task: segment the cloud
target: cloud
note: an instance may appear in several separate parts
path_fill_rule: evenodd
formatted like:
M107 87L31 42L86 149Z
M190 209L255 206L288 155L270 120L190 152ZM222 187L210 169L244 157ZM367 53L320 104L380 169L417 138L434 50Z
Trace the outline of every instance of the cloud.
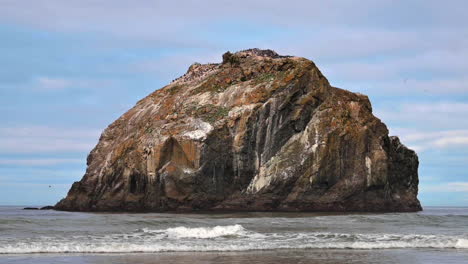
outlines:
M51 138L48 140L32 137L30 138L18 138L0 139L0 153L31 153L54 152L54 153L61 152L81 152L90 151L93 147L93 143L89 142L81 142L80 140L70 139L55 139Z
M65 78L49 77L41 76L43 77L38 77L31 83L25 84L22 88L26 90L30 90L31 89L39 91L58 91L67 89L94 90L98 89L102 90L108 88L115 88L116 82L115 80L105 79L87 79Z
M24 3L14 0L3 0L0 12L0 20L9 23L20 24L53 31L80 33L91 32L101 35L112 35L128 40L133 39L152 42L153 47L163 42L171 47L206 47L214 43L213 38L207 40L201 32L230 33L232 28L216 28L221 24L234 22L243 24L246 31L254 24L267 28L282 28L288 31L297 31L300 36L295 41L285 40L284 49L300 43L308 50L340 55L343 51L362 53L368 50L372 52L391 52L396 48L405 47L419 43L420 48L433 44L423 35L433 31L446 32L464 30L468 24L462 11L467 3L455 0L448 5L436 0L418 1L410 3L385 0L378 1L364 0L358 5L349 0L321 1L293 0L287 2L276 0L231 1L227 0L191 1L144 1L137 4L127 0L116 0L111 2L90 0L71 0L67 1L53 0L32 1L26 8ZM217 39L222 43L226 40L222 38ZM269 46L273 42L264 42Z
M441 56L437 59L429 61L420 58L424 55L413 55L406 59L388 58L382 61L375 62L369 61L356 61L324 64L323 68L327 74L343 80L348 81L367 83L371 82L375 85L374 89L388 89L384 92L395 91L395 89L421 92L423 88L431 92L441 93L450 92L464 92L468 91L468 86L465 84L468 77L465 70L468 66L468 62L464 60L468 55L468 50L461 53L457 53L450 57ZM432 74L436 73L444 75L448 72L452 77L438 76L433 76L429 79L420 79L421 73Z
M42 77L38 77L40 78L37 78L38 87L42 90L61 90L66 88L70 86L71 85L70 81L64 79L54 78Z
M52 166L48 167L44 166L17 166L13 167L9 166L0 166L1 182L18 183L70 183L81 178L85 171L85 166L73 166L73 168L69 166ZM83 158L83 165L86 163L85 159ZM81 169L76 169L79 167Z
M116 0L111 2L90 0L72 0L65 2L58 0L51 0L33 1L26 9L23 3L13 0L3 0L1 14L4 19L50 27L78 30L89 27L98 22L94 27L103 28L121 28L126 31L134 25L145 24L155 25L158 21L162 27L168 25L165 21L177 21L183 19L191 20L195 19L211 23L217 19L234 15L239 18L260 21L266 20L277 23L317 22L323 25L348 22L352 26L372 23L376 25L392 27L402 24L413 24L419 27L427 27L435 24L462 28L466 25L461 8L465 3L461 1L455 0L449 5L433 0L412 2L410 5L405 2L399 3L389 0L376 1L364 0L357 5L351 1L341 0L320 2L303 0L299 1L294 0L286 2L277 0L255 0L243 2L225 0L196 2L185 0L175 2L165 1L146 1L136 4L127 0ZM414 10L418 10L418 16L414 15ZM156 29L151 27L145 30L150 31ZM392 17L394 21L387 21Z
M95 129L88 129L82 128L74 129L56 128L41 126L34 126L30 127L14 127L0 128L0 153L22 153L65 152L87 152L91 150L99 137L100 131Z
M467 136L461 136L441 138L436 140L433 142L435 146L440 147L444 147L455 146L460 147L466 145L468 145L468 134L465 135Z
M442 78L429 80L420 80L404 79L397 82L393 81L387 82L380 85L376 85L374 88L375 90L382 89L388 94L392 92L397 94L416 95L435 96L446 95L457 95L464 94L468 92L468 76L460 78L455 77L450 79L446 78Z
M2 137L6 136L31 137L56 138L67 138L71 137L80 138L94 138L100 135L100 131L95 129L77 128L62 128L43 126L20 126L16 127L6 127L0 128L0 134Z
M468 103L452 102L438 102L434 103L423 103L407 104L403 105L403 111L411 111L423 114L430 114L434 113L445 114L464 114L468 113Z
M411 141L430 140L434 140L436 139L457 137L465 135L468 135L468 130L460 130L438 131L420 131L412 129L397 128L391 130L391 133L394 133L403 135L407 140Z
M450 31L432 28L431 30L413 31L404 30L400 28L370 27L370 26L351 27L337 23L328 25L324 31L313 27L305 28L301 27L295 31L300 37L301 41L292 43L289 39L278 40L285 51L290 54L298 53L320 61L324 61L332 68L339 67L351 69L353 65L370 67L383 64L392 71L396 67L404 68L416 65L426 68L427 63L419 65L418 61L430 62L436 69L444 66L459 67L467 63L455 56L462 54L466 51L466 47L458 44L468 42L468 37L457 31ZM458 60L458 64L448 64L444 61ZM374 57L379 59L364 61L363 58Z
M338 82L343 85L352 86L374 95L386 95L390 96L401 95L448 95L463 94L468 92L468 74L466 70L468 66L468 49L464 48L457 50L441 42L438 46L427 48L416 48L419 44L416 40L415 47L404 47L398 46L398 51L389 57L385 50L379 51L375 54L375 58L384 57L378 60L374 59L364 60L357 58L353 60L346 60L342 55L337 62L329 62L325 59L321 70L330 78L331 82ZM462 39L468 46L468 37L452 36L450 42L458 42ZM329 49L335 49L331 43ZM441 37L433 36L436 40ZM402 57L402 54L411 53Z
M55 184L45 183L41 184L31 183L10 183L0 182L0 200L2 201L2 205L25 205L23 206L31 205L38 206L49 205L53 205L62 198L65 197L72 183L66 184Z
M418 151L449 149L464 149L468 144L468 119L465 117L468 116L468 103L457 101L438 101L434 102L415 102L411 103L407 102L396 105L388 104L376 110L375 115L383 120L389 128L390 134L399 136L406 145Z
M435 185L429 185L423 186L421 187L421 191L428 192L468 192L468 182L450 182L446 183L442 183Z
M129 67L125 70L157 73L156 77L175 78L174 72L183 72L194 60L188 58L196 57L196 61L209 61L216 52L218 56L228 49L258 47L275 49L284 54L303 56L316 60L321 68L333 83L337 83L346 88L356 87L357 91L364 92L407 95L420 93L457 94L466 92L468 57L468 36L465 32L468 23L461 12L468 4L456 0L447 5L435 0L407 3L387 0L377 1L366 0L357 5L345 0L319 2L302 0L293 2L254 0L248 2L249 9L243 4L231 1L179 1L175 3L164 1L147 1L136 4L125 0L118 0L110 2L86 0L76 1L45 0L30 2L27 9L22 2L11 0L3 0L0 12L0 21L60 32L96 35L98 40L90 47L102 46L107 53L113 46L121 54L128 54ZM134 60L131 50L120 50L127 45L134 48L149 47L153 50L162 50L166 56L158 61L147 57ZM74 86L76 81L65 78L42 77L43 86L53 89ZM263 37L249 36L254 27L256 33L273 32ZM114 65L103 64L103 68L116 72ZM456 76L437 76L443 73ZM419 16L413 16L416 9Z
M416 151L420 152L432 149L461 148L465 148L468 144L468 130L456 130L434 131L424 131L413 129L398 128L390 129L390 134L397 135L401 138L403 142Z
M415 98L414 102L400 102L396 101L385 102L375 109L375 115L383 120L391 129L406 128L407 130L402 132L415 131L418 133L429 133L431 136L433 132L455 131L450 136L456 137L460 136L464 137L466 134L457 134L462 130L464 131L468 126L468 103L461 101L448 101L418 102Z
M84 163L85 161L81 159L67 159L61 158L63 159L46 158L48 159L0 159L0 165L10 165L31 166L46 166L64 164L80 163Z
M194 55L192 54L179 54L162 56L161 58L150 60L144 60L132 63L128 66L130 71L137 73L146 73L153 74L157 76L165 79L170 78L174 79L182 75L188 69L190 65L196 62L201 63L214 63L221 62L222 58L221 53L215 52L202 52L199 54Z

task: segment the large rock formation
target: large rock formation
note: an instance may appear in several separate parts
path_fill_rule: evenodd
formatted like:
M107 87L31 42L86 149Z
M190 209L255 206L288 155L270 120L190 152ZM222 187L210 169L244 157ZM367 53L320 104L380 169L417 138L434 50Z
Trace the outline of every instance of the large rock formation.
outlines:
M149 95L108 127L87 159L88 168L82 180L74 183L66 198L60 201L55 208L61 210L84 211L183 211L206 210L231 211L417 211L422 207L417 199L418 185L418 159L416 153L402 145L397 137L389 137L387 127L373 115L371 105L367 96L332 87L312 61L299 57L281 56L270 50L253 49L225 55L221 64L193 64L185 75Z

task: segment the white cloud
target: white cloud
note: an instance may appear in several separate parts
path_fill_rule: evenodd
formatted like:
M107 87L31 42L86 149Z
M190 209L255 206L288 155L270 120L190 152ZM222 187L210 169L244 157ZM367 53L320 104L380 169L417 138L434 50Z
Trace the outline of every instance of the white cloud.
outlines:
M454 146L459 147L468 145L468 134L465 136L447 137L438 139L433 142L435 146L443 148L445 147Z
M468 67L468 49L452 50L450 46L446 46L442 43L436 47L431 47L412 52L413 54L404 57L394 56L390 56L384 59L375 61L371 60L344 60L342 56L337 62L324 62L321 68L325 75L330 79L331 83L338 83L345 86L344 88L353 87L355 91L367 93L374 95L420 95L424 96L441 95L464 94L468 92L468 74L466 70ZM461 39L468 44L468 37L455 37L451 37L451 42L457 42ZM413 47L399 48L398 53L405 53L411 51ZM384 56L387 52L383 50L375 53L375 57ZM333 49L333 44L331 44L329 49ZM439 39L436 35L432 38Z
M30 153L53 152L81 152L90 151L94 144L90 142L82 142L79 140L72 139L68 140L60 139L52 139L48 140L37 138L29 138L25 139L21 138L9 138L11 139L3 140L5 139L0 140L0 153Z
M0 165L11 165L32 166L46 166L63 164L80 163L85 163L85 161L81 159L67 159L61 158L63 159L46 158L48 159L0 159Z
M405 103L398 105L391 105L377 110L375 115L380 118L389 126L390 134L399 136L405 144L417 151L422 151L434 149L455 149L466 148L468 145L468 122L468 103L464 103L455 101L437 101L435 102Z
M89 152L96 143L100 133L100 131L95 129L87 129L81 128L77 129L65 128L56 128L41 126L33 126L31 127L16 127L0 128L0 153L31 153L54 152Z
M460 36L458 32L454 32L448 35L444 32L432 32L430 36L424 36L428 41L431 40L432 45L427 45L412 32L413 40L407 40L408 44L404 46L397 42L391 43L393 37L400 38L405 38L408 33L402 32L380 32L378 36L372 32L360 32L368 37L364 39L375 37L381 40L390 42L388 49L393 49L394 56L389 56L385 57L387 51L381 49L386 46L376 44L375 50L373 54L380 55L382 59L375 61L342 61L335 63L329 65L331 69L339 69L341 74L348 78L377 79L384 77L391 77L397 75L406 74L410 80L411 74L416 70L428 72L429 71L441 71L460 74L466 74L466 70L468 63L464 58L468 56L468 48L455 48L445 42L454 43L463 43L468 44L468 35L464 36ZM348 74L346 70L354 70L357 68L363 68L367 70L373 70L375 68L386 72L376 77L369 75L365 75L366 72L358 72L359 75ZM404 52L413 51L412 54L403 56L400 52ZM330 44L329 49L335 49L334 45ZM365 45L360 45L361 49L364 49ZM361 55L368 55L368 52ZM425 45L421 48L420 45Z
M34 1L27 6L23 3L15 0L3 0L0 15L5 19L51 28L82 30L93 26L99 29L104 28L126 31L133 26L142 24L155 25L158 21L162 27L168 25L167 21L191 20L197 18L205 22L211 22L230 15L234 15L241 19L251 19L257 21L269 21L284 24L302 22L315 22L323 25L348 22L350 27L364 24L377 25L387 25L389 17L393 19L391 26L406 24L411 22L420 27L426 27L436 23L441 25L462 28L466 24L463 11L464 1L453 0L450 5L444 4L439 1L432 0L413 2L411 6L404 2L400 3L389 0L374 1L370 0L362 0L359 5L347 0L321 1L292 0L287 2L276 0L253 0L246 2L220 0L216 1L195 1L183 0L175 2L167 1L144 1L137 4L127 0L116 0L111 2L88 0L71 0L67 1L53 0ZM147 26L145 30L149 31L162 29ZM416 10L419 16L413 15ZM138 27L133 30L144 30ZM280 14L282 19L277 19Z
M31 137L54 138L62 138L62 139L71 137L76 138L95 138L100 135L100 130L96 129L76 128L63 128L44 126L20 126L16 127L6 127L0 128L0 137L11 137L15 136L20 137Z
M458 148L465 148L468 144L468 130L456 130L434 131L424 131L412 129L396 128L390 130L390 134L394 135L398 135L405 144L416 151L423 151L433 149Z
M25 85L22 88L27 90L31 89L39 91L58 91L68 89L98 89L102 90L106 88L115 88L116 84L116 80L102 79L85 79L63 78L42 76L41 77L37 77L34 81Z
M84 169L70 169L70 167L64 166L63 168L51 167L50 168L38 166L21 166L17 168L9 168L2 170L1 176L0 178L2 182L17 183L69 183L74 181L80 179L85 172ZM85 159L82 160L85 162Z
M459 30L465 30L467 23L465 16L460 10L466 9L466 2L453 0L450 5L434 0L414 2L409 6L406 2L361 0L358 5L349 0L321 1L294 0L286 2L275 0L228 1L224 0L198 1L141 1L137 3L126 0L103 1L83 0L51 0L35 1L27 4L16 0L3 0L0 12L0 21L37 27L49 30L98 33L102 35L115 35L127 40L136 39L158 44L162 42L174 47L212 47L213 41L198 33L206 29L212 32L221 23L243 22L245 29L254 24L270 29L282 29L289 32L297 31L300 36L294 40L286 38L281 46L286 49L294 47L294 54L305 54L301 51L314 51L313 56L320 56L324 53L335 56L364 55L371 53L391 53L398 49L411 47L421 49L440 44L467 46L459 42L454 42L443 36L436 38L426 34L436 31L446 34ZM275 41L263 41L267 46L281 41L277 38ZM219 31L229 31L231 27ZM418 16L413 15L417 10Z
M423 102L408 102L402 103L391 101L384 104L375 109L375 115L383 120L391 128L400 128L404 127L408 130L413 130L413 132L421 133L433 135L433 132L441 132L446 135L448 131L452 131L450 136L454 137L465 136L465 134L459 134L461 130L465 130L468 126L468 103L464 103L459 101L445 101Z
M402 111L409 112L415 112L423 114L431 114L435 113L442 114L461 114L465 115L468 111L468 103L452 102L445 102L441 102L431 103L424 103L404 104Z
M424 185L420 187L421 192L468 192L468 182L450 182L446 183L442 183L435 185Z
M39 77L38 79L37 77L38 88L42 90L62 90L66 88L70 87L71 83L70 81L64 79L56 78L43 77Z
M450 5L434 0L414 2L410 5L389 0L376 1L366 0L357 5L350 1L304 1L253 0L248 2L249 9L244 4L230 1L148 1L136 3L124 0L116 0L111 2L86 0L75 1L45 0L26 4L15 0L3 0L0 9L0 21L66 32L90 32L106 39L103 46L108 52L109 46L122 45L131 41L135 46L147 45L154 49L162 48L179 49L198 55L197 61L207 61L200 54L210 57L215 51L219 60L219 52L236 47L248 48L256 46L275 49L284 54L296 55L315 59L332 83L338 83L349 90L353 81L358 89L367 86L368 90L355 90L361 92L396 94L457 94L467 92L468 36L465 32L468 22L461 11L467 6L466 2L453 0ZM131 61L130 70L155 72L169 78L186 69L193 60L188 58L194 55L184 55L167 56L159 61ZM77 80L47 77L41 77L42 87L54 90L75 86ZM270 37L256 39L245 34L254 26L264 32L273 32ZM415 70L436 79L430 81L418 79ZM461 75L450 77L434 77L433 71ZM232 32L232 39L226 40L226 32ZM413 16L416 9L419 16ZM220 25L227 23L226 28Z
M130 71L134 72L143 73L148 73L156 75L156 76L170 79L170 78L174 79L184 74L188 69L190 65L196 62L201 63L216 63L221 62L222 59L221 52L217 52L213 53L209 52L203 52L197 55L187 54L179 54L167 56L164 56L156 60L145 60L130 64L129 67Z

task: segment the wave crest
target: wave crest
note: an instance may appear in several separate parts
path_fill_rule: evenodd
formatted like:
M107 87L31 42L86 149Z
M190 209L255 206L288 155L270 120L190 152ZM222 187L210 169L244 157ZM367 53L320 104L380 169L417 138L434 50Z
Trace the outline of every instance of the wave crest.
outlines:
M235 225L220 226L210 227L200 227L192 228L181 226L173 228L169 228L164 230L157 230L143 229L143 232L150 233L162 233L166 235L171 238L197 238L202 239L222 237L231 236L246 236L247 233L243 226L237 224Z
M365 233L361 234L343 233L307 232L297 233L257 233L246 229L240 224L233 225L208 227L187 227L181 226L172 228L156 230L146 229L127 234L112 234L96 236L48 237L42 237L31 240L26 240L10 243L0 244L0 254L60 253L153 253L157 252L226 251L270 250L279 249L381 249L404 248L445 248L468 249L468 237L407 234L379 234ZM201 240L199 244L197 240Z

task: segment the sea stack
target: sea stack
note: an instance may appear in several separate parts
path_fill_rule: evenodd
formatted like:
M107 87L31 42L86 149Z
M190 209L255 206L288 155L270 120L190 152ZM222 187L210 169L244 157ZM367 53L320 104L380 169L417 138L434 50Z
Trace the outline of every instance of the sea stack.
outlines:
M86 173L82 180L73 184L67 196L56 205L54 209L72 211L123 211L146 212L181 211L317 211L406 212L422 210L418 198L418 158L415 152L404 146L397 137L389 137L386 125L372 114L371 104L367 96L331 86L313 62L302 57L282 56L271 50L250 49L234 53L226 52L220 64L193 64L183 76L139 101L136 105L104 130L97 145L88 156Z

